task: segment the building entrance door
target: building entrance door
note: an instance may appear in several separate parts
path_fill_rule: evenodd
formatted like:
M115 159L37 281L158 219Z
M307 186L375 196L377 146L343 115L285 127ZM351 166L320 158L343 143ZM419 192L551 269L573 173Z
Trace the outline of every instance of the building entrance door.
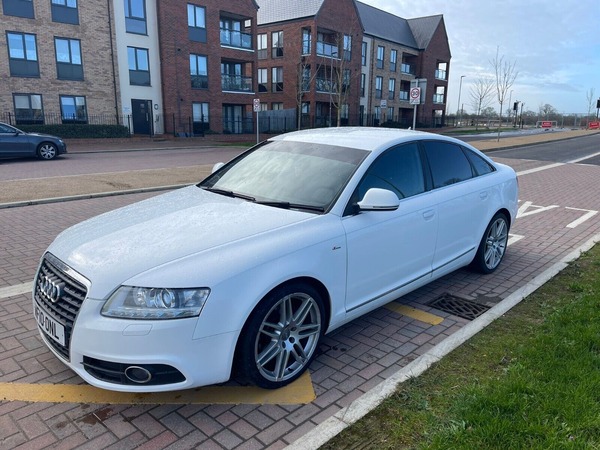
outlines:
M142 134L153 135L152 125L153 123L152 116L152 100L131 99L132 107L133 134Z

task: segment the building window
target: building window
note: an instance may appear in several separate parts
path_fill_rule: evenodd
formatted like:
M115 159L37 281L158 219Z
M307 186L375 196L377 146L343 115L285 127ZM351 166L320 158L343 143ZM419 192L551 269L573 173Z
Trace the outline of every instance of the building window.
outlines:
M281 102L276 102L272 103L272 110L283 110L283 103Z
M365 92L366 78L366 74L362 73L361 76L360 87L361 97L365 97Z
M362 42L361 55L361 62L362 66L366 66L367 64L367 42Z
M261 92L268 92L268 70L265 68L259 68L258 71L258 91Z
M207 56L202 55L190 54L190 64L191 86L194 89L208 89Z
M395 79L389 79L388 87L389 89L388 99L392 101L395 97Z
M14 16L34 19L34 6L32 0L2 0L3 10L4 15L10 16Z
M14 94L13 96L15 116L16 118L16 124L44 124L44 117L42 103L42 96L38 94Z
M149 63L149 53L148 49L132 47L127 47L130 85L145 86L151 86Z
M252 49L252 34L242 31L242 21L229 18L220 18L220 43L225 46L246 49ZM251 23L249 20L245 22L249 27ZM248 29L245 26L244 30Z
M258 59L267 59L268 55L267 53L268 49L267 42L267 34L258 34L257 37L257 41Z
M194 134L202 134L206 130L210 129L209 114L209 103L201 102L193 102L192 105L193 126L193 130Z
M438 79L443 80L447 80L447 63L443 62L439 62L436 69L435 74L435 78Z
M348 91L350 87L351 74L351 70L349 69L345 69L343 70L342 79L342 88L344 92Z
M395 72L397 67L397 50L391 50L390 61L390 70L391 72Z
M283 90L283 68L281 67L275 67L273 68L272 69L272 92L282 92Z
M445 101L445 87L443 86L437 86L435 89L435 93L433 97L433 103L438 104L443 104Z
M125 17L126 27L126 32L130 33L147 35L146 13L145 0L124 0Z
M379 69L383 69L384 65L384 58L385 48L382 46L378 46L377 50L377 54L376 67Z
M375 87L376 89L375 94L375 98L380 99L382 98L382 91L383 79L381 76L377 76L376 79Z
M301 91L304 92L309 92L310 90L311 74L311 67L309 66L305 66L302 68L301 83Z
M51 0L51 7L52 21L56 22L72 24L79 24L78 9L77 4L77 0Z
M7 36L10 72L11 76L22 77L39 77L39 68L37 52L36 36L31 34L8 32Z
M306 28L302 30L302 53L303 55L307 55L311 54L312 40L311 29L307 28Z
M387 120L390 121L394 121L394 108L392 107L388 107L387 110Z
M344 34L343 41L344 59L347 61L351 61L352 45L352 37L349 35Z
M188 37L191 41L200 42L207 42L206 21L206 11L204 7L197 6L192 4L187 4L188 28Z
M60 98L61 111L62 123L87 123L88 119L86 105L86 99L82 96L75 96L61 95Z
M276 58L283 57L283 31L272 32L272 58Z
M55 38L55 44L57 71L57 75L59 79L74 80L84 80L82 62L80 41L76 39L59 38Z
M246 67L251 67L248 65L236 62L227 61L221 63L221 74L222 92L253 92L253 80L252 76L245 76L246 71Z

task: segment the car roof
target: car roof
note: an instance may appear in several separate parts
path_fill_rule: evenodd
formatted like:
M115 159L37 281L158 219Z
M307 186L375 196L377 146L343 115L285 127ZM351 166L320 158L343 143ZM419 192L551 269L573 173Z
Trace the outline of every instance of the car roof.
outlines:
M372 151L389 148L389 146L413 140L434 139L453 140L444 136L425 132L403 129L367 127L333 127L331 128L308 129L284 134L272 138L269 140L303 142L346 147Z

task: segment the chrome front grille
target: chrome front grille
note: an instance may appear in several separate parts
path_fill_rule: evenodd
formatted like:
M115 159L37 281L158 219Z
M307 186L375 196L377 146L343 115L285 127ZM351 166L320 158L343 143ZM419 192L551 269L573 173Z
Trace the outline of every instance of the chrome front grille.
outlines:
M70 344L75 320L87 293L89 281L51 254L47 253L41 263L34 285L34 301L50 316L64 327L65 335L65 346L46 336L46 342L68 361L70 360Z

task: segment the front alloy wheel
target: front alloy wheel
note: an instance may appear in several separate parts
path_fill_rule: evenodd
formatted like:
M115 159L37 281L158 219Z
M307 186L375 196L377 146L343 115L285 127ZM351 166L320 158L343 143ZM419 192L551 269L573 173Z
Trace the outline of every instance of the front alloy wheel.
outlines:
M58 152L57 148L54 144L47 142L41 144L38 149L38 155L40 159L49 160L53 159L57 156Z
M498 212L494 217L487 228L482 239L473 263L476 269L483 273L487 274L496 270L503 258L507 247L509 227L508 220L504 214Z
M318 293L309 286L299 285L291 285L278 288L265 298L257 308L245 328L245 332L241 339L242 369L246 378L258 386L269 389L283 387L296 379L306 370L316 353L323 330L323 310L322 301Z

